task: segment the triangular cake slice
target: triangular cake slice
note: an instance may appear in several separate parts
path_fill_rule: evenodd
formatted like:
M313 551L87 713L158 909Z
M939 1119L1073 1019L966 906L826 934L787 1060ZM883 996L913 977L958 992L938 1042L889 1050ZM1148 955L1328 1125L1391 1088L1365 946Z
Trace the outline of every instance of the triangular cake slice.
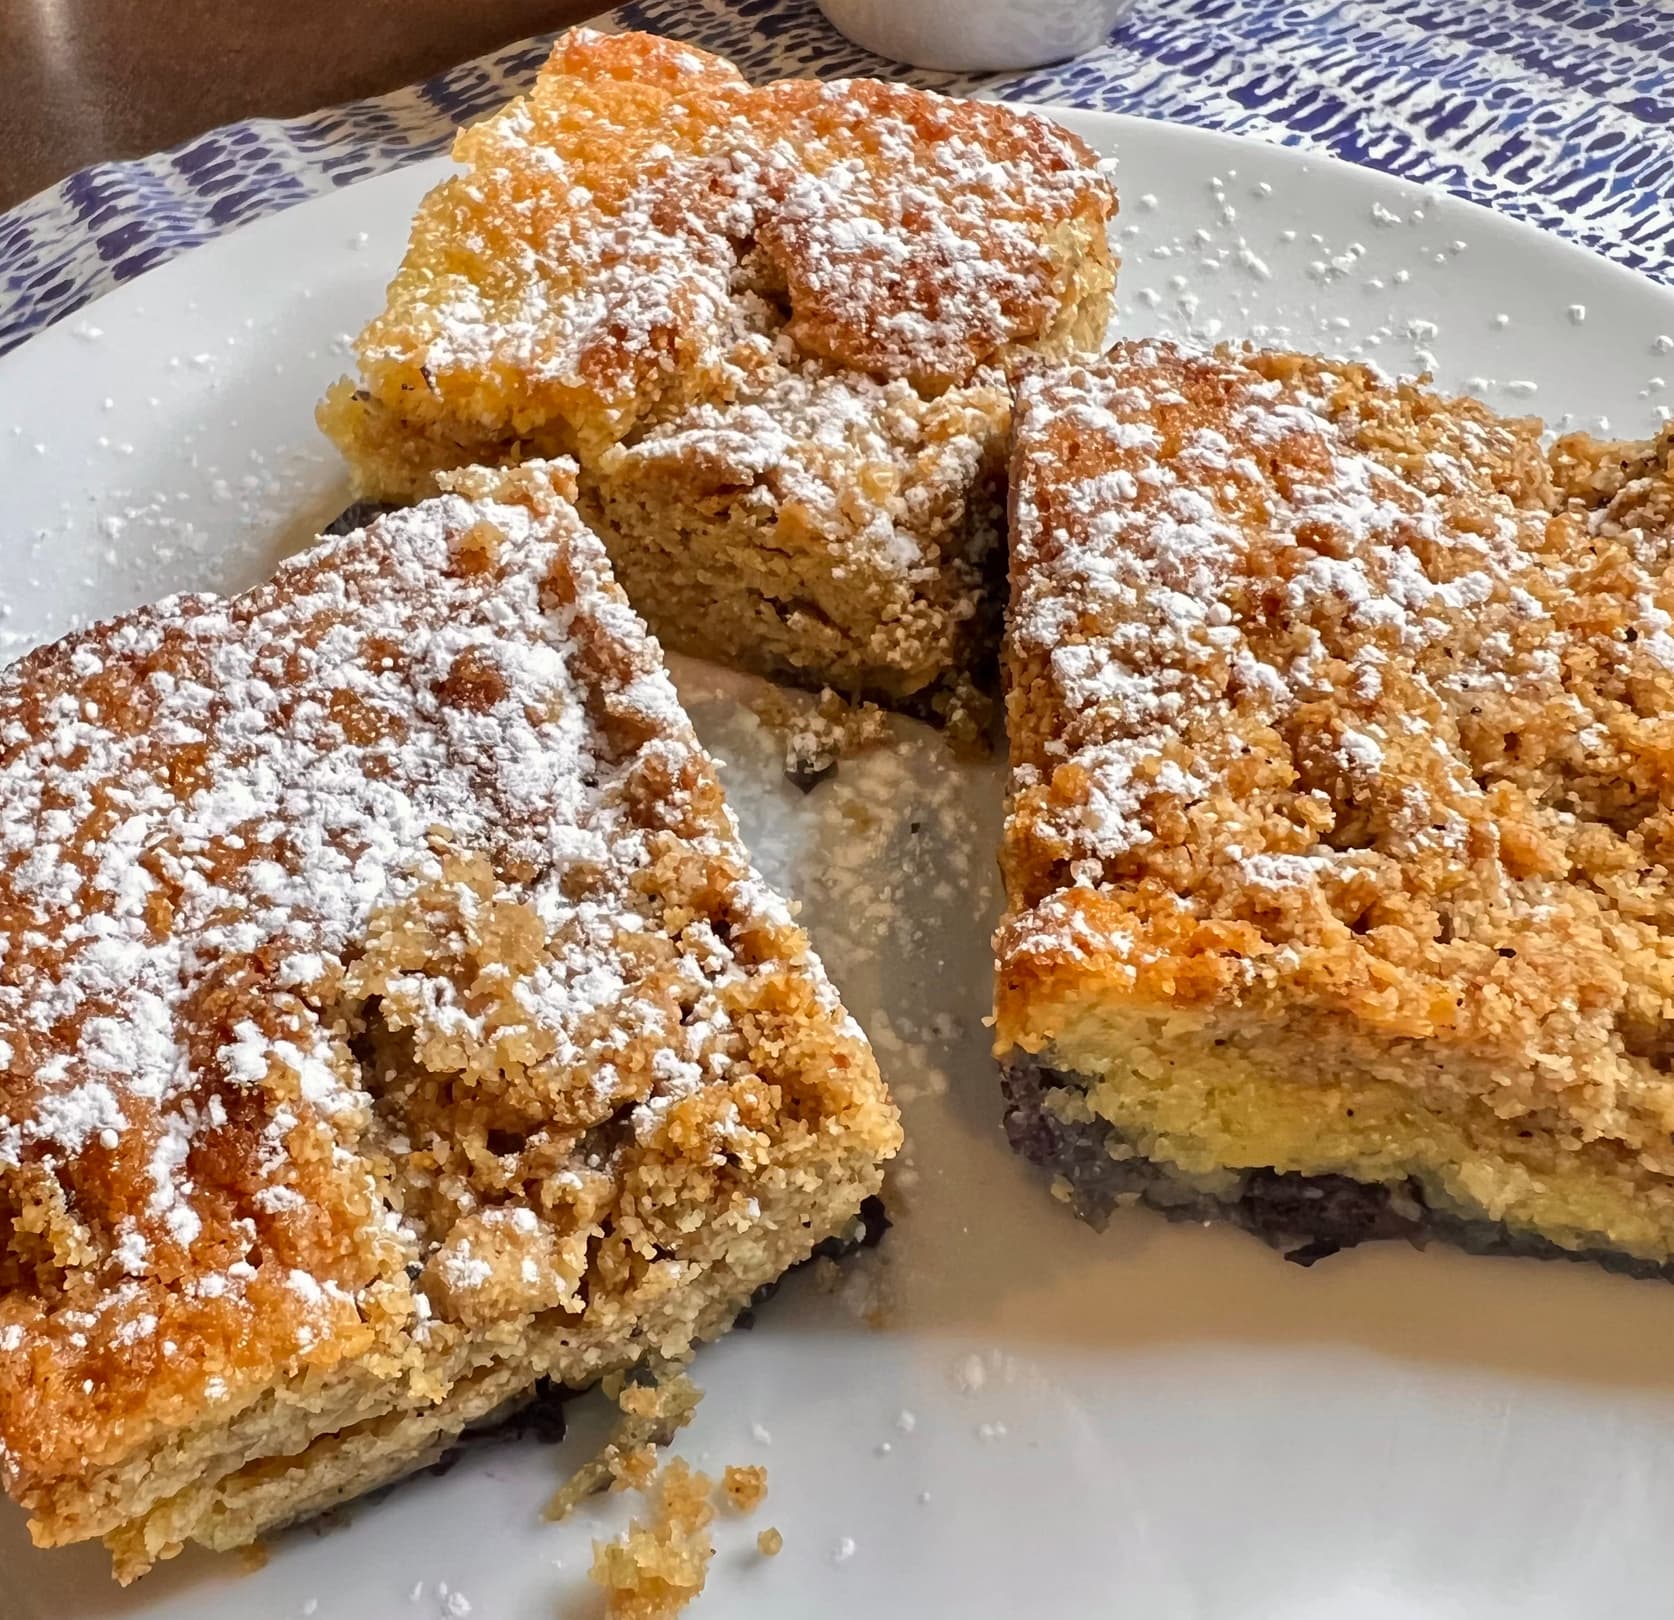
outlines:
M1476 1249L1589 1256L1632 1270L1664 1270L1674 1252L1674 636L1673 445L1542 444L1540 425L1321 359L1128 342L1099 365L1045 369L1022 386L1012 469L1012 602L1005 657L1014 772L1003 856L1010 908L997 938L997 1021L1013 1145L1057 1174L1059 1192L1093 1220L1136 1198L1191 1217L1225 1216L1305 1261L1368 1238L1443 1235Z
M628 595L669 648L942 716L997 640L1003 474L1010 401L1004 368L1021 358L1101 349L1116 269L1106 231L1116 198L1085 142L1035 113L872 80L747 82L729 62L664 38L581 30L564 35L528 95L460 135L454 154L465 168L424 199L385 308L357 338L358 376L341 380L321 406L320 423L346 454L362 497L401 502L429 493L436 469L562 453L579 458L582 508L604 538Z
M433 1460L466 1428L527 1399L540 1379L575 1387L726 1330L754 1292L850 1223L900 1137L869 1048L783 904L759 879L651 640L574 508L569 470L534 463L512 472L458 474L453 491L308 552L243 597L182 596L77 633L0 672L0 1476L44 1545L104 1536L124 1580L192 1540L227 1548Z

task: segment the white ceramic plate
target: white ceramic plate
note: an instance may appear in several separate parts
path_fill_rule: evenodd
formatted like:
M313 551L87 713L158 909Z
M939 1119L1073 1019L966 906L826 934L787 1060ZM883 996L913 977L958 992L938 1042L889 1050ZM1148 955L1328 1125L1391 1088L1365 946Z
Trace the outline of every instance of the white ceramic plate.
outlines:
M1004 1145L985 1030L999 770L951 768L938 743L915 730L804 798L781 780L772 742L711 671L679 672L761 865L792 893L904 1102L911 1136L890 1237L836 1296L799 1276L760 1317L699 1358L707 1399L679 1448L697 1463L767 1462L771 1496L753 1520L725 1520L702 1613L749 1617L1120 1615L1159 1620L1666 1616L1674 1573L1674 1289L1576 1267L1374 1246L1303 1272L1235 1231L1184 1229L1133 1213L1101 1237L1077 1225ZM0 362L0 623L11 648L177 587L238 588L345 503L343 479L310 414L402 250L412 206L443 169L430 163L294 209L156 271ZM1121 164L1124 329L1190 331L1367 355L1400 372L1426 368L1498 406L1649 432L1674 364L1674 295L1530 229L1376 174L1274 148L1113 116L1063 115ZM30 1551L20 1514L0 1505L0 1610L8 1620L475 1617L520 1620L597 1612L585 1584L591 1537L620 1529L630 1504L611 1496L557 1528L538 1521L542 1499L588 1443L581 1433L556 1451L525 1442L490 1448L348 1513L346 1525L280 1537L264 1570L191 1554L119 1594L99 1550ZM755 1529L781 1527L783 1555L757 1559ZM601 1413L583 1401L575 1425L596 1435Z

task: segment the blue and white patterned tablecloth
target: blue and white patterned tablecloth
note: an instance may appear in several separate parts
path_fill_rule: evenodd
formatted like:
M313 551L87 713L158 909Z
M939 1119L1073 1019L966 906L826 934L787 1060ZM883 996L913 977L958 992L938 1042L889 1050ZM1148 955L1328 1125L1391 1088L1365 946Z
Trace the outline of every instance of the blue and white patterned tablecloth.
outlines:
M824 22L812 0L637 0L610 14L609 22L677 36L732 57L750 76L896 74L947 91L983 89L1013 98L1096 107L1210 127L1319 150L1437 185L1563 234L1640 271L1674 284L1674 7L1665 0L1147 0L1104 48L1057 68L983 78L910 72L849 45ZM0 354L119 283L236 226L324 192L445 150L454 130L527 86L552 39L529 40L405 90L288 122L260 120L223 127L164 155L90 168L0 216Z

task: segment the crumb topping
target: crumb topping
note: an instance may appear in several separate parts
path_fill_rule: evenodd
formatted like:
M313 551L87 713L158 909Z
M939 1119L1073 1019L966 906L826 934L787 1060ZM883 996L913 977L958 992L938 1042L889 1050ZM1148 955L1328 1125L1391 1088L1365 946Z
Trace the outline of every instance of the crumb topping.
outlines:
M711 1531L715 1510L710 1500L711 1481L705 1473L693 1472L682 1458L671 1458L650 1490L650 1512L644 1521L636 1519L622 1536L613 1542L595 1542L590 1579L606 1592L606 1611L612 1620L671 1620L702 1592L714 1551Z
M1139 1001L1280 1016L1301 1006L1344 1014L1381 1038L1442 1040L1480 1065L1463 1071L1503 1117L1538 1114L1575 1138L1618 1137L1665 1164L1674 1101L1665 1018L1674 1001L1674 903L1666 856L1674 835L1673 441L1617 448L1565 440L1548 456L1539 428L1341 363L1127 342L1102 366L1056 368L1023 383L1013 463L1013 605L1007 652L1014 776L1005 858L1013 913L1000 934L1001 1001L1058 972L1106 974Z
M560 40L530 95L459 136L454 155L469 170L426 199L387 310L359 340L365 385L377 399L420 423L449 417L487 435L520 437L561 422L583 450L618 439L659 402L704 391L738 369L737 345L750 347L768 305L795 348L843 367L945 387L1017 343L1048 336L1065 302L1053 238L1078 216L1100 230L1114 203L1083 142L1036 115L873 81L786 81L752 89L727 62L655 37L576 29Z
M727 1465L723 1471L722 1492L727 1503L733 1510L743 1513L752 1512L767 1496L767 1468L761 1465Z
M204 1401L242 1407L273 1377L545 1310L605 1310L718 1254L753 1218L747 1177L790 1137L826 1130L871 1074L870 1056L779 901L749 868L714 775L647 637L569 501L569 473L535 465L510 475L461 474L457 490L305 554L245 597L178 597L55 643L0 673L0 1456L7 1480L117 1454Z

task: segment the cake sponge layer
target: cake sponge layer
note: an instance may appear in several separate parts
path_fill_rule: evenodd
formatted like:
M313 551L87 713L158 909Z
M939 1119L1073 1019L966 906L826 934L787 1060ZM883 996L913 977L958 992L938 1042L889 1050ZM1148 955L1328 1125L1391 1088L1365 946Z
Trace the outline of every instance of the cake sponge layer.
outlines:
M1045 1056L1016 1053L1002 1063L1006 1132L1013 1149L1053 1175L1056 1189L1082 1218L1102 1228L1116 1209L1141 1202L1177 1220L1231 1220L1303 1264L1371 1240L1402 1239L1420 1246L1435 1238L1475 1252L1592 1260L1629 1275L1674 1277L1674 1214L1661 1199L1646 1208L1629 1168L1606 1151L1580 1163L1555 1163L1511 1131L1500 1150L1473 1140L1454 1122L1413 1121L1407 1098L1364 1088L1271 1085L1263 1075L1185 1058L1161 1096L1124 1061L1089 1075ZM1379 1136L1392 1121L1380 1110L1401 1109L1400 1136ZM1321 1104L1350 1128L1333 1134Z

